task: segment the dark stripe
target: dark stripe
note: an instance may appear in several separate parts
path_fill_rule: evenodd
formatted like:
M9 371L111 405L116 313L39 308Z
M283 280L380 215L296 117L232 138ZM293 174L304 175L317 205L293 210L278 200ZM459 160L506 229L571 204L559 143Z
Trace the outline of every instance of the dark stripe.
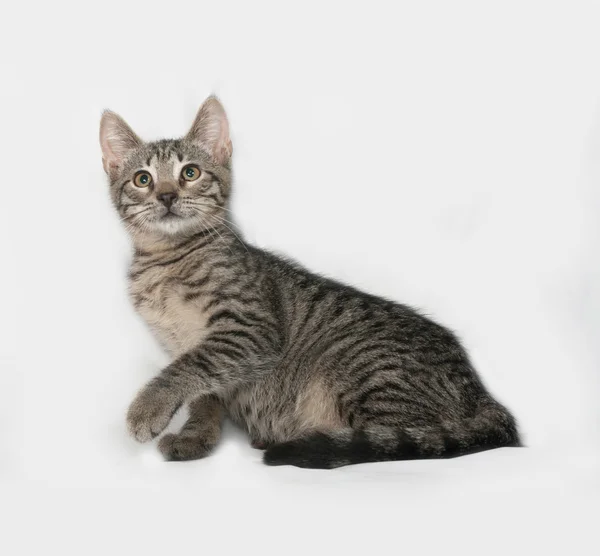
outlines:
M234 329L230 329L225 333L236 337L243 338L252 344L256 350L261 350L261 345L257 340L255 336L254 336L249 332L245 330Z
M207 275L201 278L191 282L189 281L182 281L181 284L189 288L197 288L202 286L206 284L210 281L212 273L211 269L207 274Z
M403 388L397 385L387 382L383 384L378 384L374 385L367 389L363 391L360 395L354 402L360 406L361 406L371 397L381 393L390 394L394 393L400 396L404 396L408 394L405 388Z
M372 408L370 408L363 406L361 412L364 415L368 415L370 419L369 420L372 424L374 419L380 418L387 419L391 419L395 422L400 422L401 412L397 410L387 410Z
M201 371L210 377L215 376L214 367L213 363L206 354L195 351L187 354L187 360L190 364L190 366L196 369L201 368Z
M214 313L209 319L206 326L210 326L217 322L221 320L230 320L242 326L249 327L256 325L259 325L263 322L259 319L250 320L246 317L251 317L248 312L244 312L243 315L238 314L226 309L224 309Z
M204 346L205 350L216 357L224 356L234 360L237 360L243 357L247 356L247 352L242 350L238 347L234 348L236 349L230 347L214 346L214 349L211 349L211 346Z
M127 180L121 184L117 198L118 198L118 205L117 209L119 210L121 208L122 202L122 198L124 189L127 184L130 180Z
M362 391L362 387L370 380L375 380L376 373L387 371L394 371L398 369L398 365L396 363L387 361L378 361L377 363L381 365L374 368L363 368L361 373L356 375L350 383L345 385L345 390L338 395L337 398L339 404L345 406L355 406L357 402L352 396L356 396Z
M204 243L205 244L195 246L181 255L177 257L165 261L149 264L142 269L130 274L130 279L134 280L144 273L152 268L158 267L162 267L177 263L186 257L190 254L208 244Z
M395 349L397 348L389 340L375 341L369 338L367 338L360 342L356 343L352 348L345 351L343 359L350 359L356 362L363 356L367 355L372 356L379 356L383 350L384 355L394 354L398 356L406 352ZM340 342L350 336L356 336L356 332L351 330L348 333L341 337L336 337L335 341Z
M225 295L217 293L215 291L211 291L206 294L212 298L203 308L204 311L224 303L239 302L245 305L260 305L263 301L263 297L251 296L243 296L241 292L234 295L229 294Z
M219 344L226 345L239 350L243 350L244 346L241 344L228 337L224 337L213 335L212 334L209 341L211 345L214 343Z

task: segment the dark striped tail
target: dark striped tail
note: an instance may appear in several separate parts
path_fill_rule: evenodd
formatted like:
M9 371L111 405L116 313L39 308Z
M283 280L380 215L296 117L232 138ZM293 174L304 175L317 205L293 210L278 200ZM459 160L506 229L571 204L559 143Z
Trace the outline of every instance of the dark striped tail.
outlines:
M352 464L383 461L444 458L449 458L501 447L517 447L521 445L515 421L508 411L498 404L491 403L480 410L475 417L456 423L445 425L397 429L381 426L375 426L360 430L347 428L324 432L313 432L304 437L278 444L271 445L264 454L264 462L269 465L291 465L307 468L329 469Z

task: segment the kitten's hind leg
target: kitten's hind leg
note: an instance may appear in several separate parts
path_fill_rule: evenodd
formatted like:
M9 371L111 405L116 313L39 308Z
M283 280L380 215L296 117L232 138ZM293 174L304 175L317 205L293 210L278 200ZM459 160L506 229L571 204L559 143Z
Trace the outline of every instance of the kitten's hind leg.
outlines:
M158 447L167 461L185 461L203 458L211 452L220 438L223 418L223 409L220 401L211 396L202 396L192 401L189 405L189 417L179 434L166 434L160 439Z

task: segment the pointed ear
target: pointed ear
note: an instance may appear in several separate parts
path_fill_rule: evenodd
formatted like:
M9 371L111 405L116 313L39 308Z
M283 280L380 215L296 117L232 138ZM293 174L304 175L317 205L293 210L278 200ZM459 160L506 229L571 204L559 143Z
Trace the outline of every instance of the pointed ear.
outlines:
M214 96L210 96L199 109L194 122L186 137L187 140L194 142L203 148L213 159L217 164L226 164L232 155L232 144L230 138L228 120L224 108L218 99Z
M105 111L102 116L100 126L100 140L103 156L103 165L106 173L110 175L118 169L123 163L132 150L141 146L142 142L124 120L120 116L113 112L109 111Z

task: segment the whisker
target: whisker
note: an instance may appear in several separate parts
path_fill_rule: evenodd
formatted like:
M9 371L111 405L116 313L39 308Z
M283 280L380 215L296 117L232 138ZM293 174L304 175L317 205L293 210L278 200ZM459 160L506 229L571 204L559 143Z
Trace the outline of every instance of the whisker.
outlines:
M134 218L139 215L149 211L154 207L151 206L149 207L140 209L140 210L132 214L123 216L120 218L125 221Z
M213 234L213 230L211 226L209 226L205 227L206 231L210 234L211 240L214 242L216 242L216 240ZM204 217L200 211L196 211L199 212Z
M233 234L243 246L247 252L249 252L247 247L245 243L239 236L232 227L228 226L229 223L231 226L235 227L234 223L227 219L216 215L217 214L211 214L210 216L215 218ZM217 205L209 205L205 203L189 200L189 204L196 207L216 208L220 208L230 211L224 207L217 207Z
M212 214L211 216L217 219L224 226L234 234L234 235L242 245L248 253L249 251L245 243L231 227L227 225L227 222L233 226L235 226L235 224L234 223L216 215Z
M232 255L234 254L229 245L227 245L223 237L215 226L211 224L211 215L205 212L199 208L199 204L194 204L193 209L194 207L195 212L199 214L208 224L207 230L215 242L219 249L220 254L222 255L222 251L218 241L216 241L212 233L214 231L218 235L221 240L221 242L226 244Z
M232 251L230 246L226 243L223 237L215 226L212 226L212 228L217 234L220 238L222 242L226 244L232 255L234 255L233 251ZM207 218L211 218L215 215L210 215L204 212L203 216L205 219Z
M209 204L197 201L193 198L183 197L181 200L182 202L187 203L194 205L203 206L209 208L216 208L224 210L233 213L233 211L223 206L221 206L214 204Z

